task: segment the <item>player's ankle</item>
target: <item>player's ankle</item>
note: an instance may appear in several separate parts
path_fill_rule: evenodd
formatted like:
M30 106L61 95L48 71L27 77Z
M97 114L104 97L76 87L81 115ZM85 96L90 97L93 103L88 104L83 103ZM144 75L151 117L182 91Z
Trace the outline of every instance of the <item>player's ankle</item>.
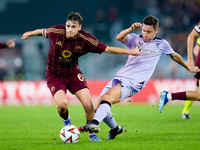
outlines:
M95 119L93 119L93 120L88 123L91 123L97 125L99 125L99 122Z

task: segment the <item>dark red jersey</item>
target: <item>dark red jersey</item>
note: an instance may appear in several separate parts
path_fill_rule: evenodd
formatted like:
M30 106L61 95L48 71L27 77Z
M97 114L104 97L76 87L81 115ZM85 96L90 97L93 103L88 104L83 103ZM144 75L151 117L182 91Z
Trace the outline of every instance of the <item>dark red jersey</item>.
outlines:
M6 43L1 43L0 41L0 48L6 48L7 47Z
M78 64L78 58L81 56L86 54L90 52L94 53L98 53L100 54L105 51L105 50L107 46L104 44L98 41L93 35L86 32L82 30L78 32L77 38L73 40L66 38L65 33L66 35L66 30L64 25L56 25L51 27L44 30L44 36L50 39L50 46L48 56L47 65L47 69L59 75L62 74L62 75L66 75L73 72L79 68L77 68Z
M195 65L199 67L197 68L200 68L200 53L198 53L198 54L195 61ZM194 28L200 35L200 19L199 22L197 24ZM200 79L200 72L199 72L194 75L195 78Z

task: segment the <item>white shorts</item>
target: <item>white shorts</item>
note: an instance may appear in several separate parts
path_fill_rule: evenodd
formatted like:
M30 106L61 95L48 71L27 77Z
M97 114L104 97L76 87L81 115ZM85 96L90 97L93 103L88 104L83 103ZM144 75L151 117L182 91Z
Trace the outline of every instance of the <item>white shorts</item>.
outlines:
M133 80L125 78L120 77L116 77L114 78L105 86L100 95L102 96L110 89L114 86L120 83L121 83L122 88L121 89L121 96L120 101L124 100L124 99L132 96L136 94L142 89L143 85L144 84L139 84L138 86L138 83L137 83Z

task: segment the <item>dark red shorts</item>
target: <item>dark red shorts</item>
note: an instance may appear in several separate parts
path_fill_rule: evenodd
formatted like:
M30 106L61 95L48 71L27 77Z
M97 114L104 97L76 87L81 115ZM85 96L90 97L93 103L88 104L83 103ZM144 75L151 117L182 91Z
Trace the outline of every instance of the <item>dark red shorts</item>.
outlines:
M47 86L50 90L52 95L54 96L54 95L58 90L62 90L66 93L68 89L72 94L73 94L82 89L87 88L87 83L81 71L82 70L78 70L73 73L69 75L58 75L54 73L49 70L47 70L46 73Z

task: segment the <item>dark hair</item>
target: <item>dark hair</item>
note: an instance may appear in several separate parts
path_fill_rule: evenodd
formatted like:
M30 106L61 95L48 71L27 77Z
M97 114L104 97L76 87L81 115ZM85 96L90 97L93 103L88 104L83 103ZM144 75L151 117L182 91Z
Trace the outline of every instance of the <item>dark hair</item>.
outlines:
M159 20L155 17L150 15L151 16L146 16L143 21L144 24L149 25L153 25L154 30L156 30L157 29L159 24Z
M70 12L67 18L67 22L69 20L73 22L79 21L77 22L81 25L83 21L83 19L81 15L79 13L75 12Z

